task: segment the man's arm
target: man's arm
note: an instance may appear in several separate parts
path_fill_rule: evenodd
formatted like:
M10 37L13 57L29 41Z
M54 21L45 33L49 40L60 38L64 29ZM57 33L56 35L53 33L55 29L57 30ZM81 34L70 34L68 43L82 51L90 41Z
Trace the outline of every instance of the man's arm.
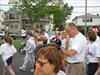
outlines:
M64 54L68 57L73 56L77 54L77 51L73 49L65 51L64 50Z

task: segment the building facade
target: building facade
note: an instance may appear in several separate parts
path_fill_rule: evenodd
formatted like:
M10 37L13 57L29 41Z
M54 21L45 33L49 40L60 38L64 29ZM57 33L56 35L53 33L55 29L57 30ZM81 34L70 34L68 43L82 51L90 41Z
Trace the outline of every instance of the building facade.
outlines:
M22 27L22 18L21 20L22 16L21 18L21 13L13 11L7 11L5 14L5 30L10 33L17 33L21 31Z
M8 11L5 13L5 30L9 32L10 33L17 33L21 32L21 31L23 27L27 30L30 30L35 31L37 29L45 29L45 31L49 31L53 26L52 22L52 18L51 18L48 16L47 16L42 19L41 19L37 22L33 23L33 25L29 23L29 19L26 14L16 11L12 10Z
M0 10L0 31L2 31L3 30L5 25L4 24L5 15L3 10Z
M95 15L87 13L87 27L90 27L95 26L100 27L100 15L99 14ZM81 16L76 16L73 20L78 27L84 27L85 25L85 15L79 15Z

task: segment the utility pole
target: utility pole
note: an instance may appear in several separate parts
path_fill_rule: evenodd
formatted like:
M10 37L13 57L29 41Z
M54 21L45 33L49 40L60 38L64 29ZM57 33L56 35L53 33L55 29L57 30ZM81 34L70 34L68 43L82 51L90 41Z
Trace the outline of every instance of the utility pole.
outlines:
M85 24L84 28L85 32L85 37L87 33L87 0L85 0Z

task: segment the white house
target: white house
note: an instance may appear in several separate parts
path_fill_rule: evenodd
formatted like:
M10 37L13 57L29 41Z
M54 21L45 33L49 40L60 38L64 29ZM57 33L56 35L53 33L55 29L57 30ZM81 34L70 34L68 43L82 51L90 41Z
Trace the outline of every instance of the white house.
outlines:
M96 26L100 27L100 15L99 14L95 15L88 13L87 14L87 27ZM85 15L79 15L81 16L76 16L73 20L74 23L79 27L84 27L85 25Z
M4 21L5 15L3 10L0 10L0 32L3 28L4 30Z

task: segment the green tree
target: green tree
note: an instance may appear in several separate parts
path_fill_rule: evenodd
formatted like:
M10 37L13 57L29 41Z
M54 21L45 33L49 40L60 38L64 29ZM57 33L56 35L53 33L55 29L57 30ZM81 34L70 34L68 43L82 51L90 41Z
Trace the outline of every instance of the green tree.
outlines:
M15 1L15 5L18 5L14 7L13 6L14 10L17 6L17 9L19 9L29 17L29 20L31 24L32 24L37 21L39 21L39 19L44 18L46 14L47 15L50 16L52 13L53 15L53 20L54 26L55 28L59 28L60 30L63 29L65 20L66 20L67 17L68 19L71 14L73 7L69 7L67 3L65 4L63 4L63 0L13 0Z

